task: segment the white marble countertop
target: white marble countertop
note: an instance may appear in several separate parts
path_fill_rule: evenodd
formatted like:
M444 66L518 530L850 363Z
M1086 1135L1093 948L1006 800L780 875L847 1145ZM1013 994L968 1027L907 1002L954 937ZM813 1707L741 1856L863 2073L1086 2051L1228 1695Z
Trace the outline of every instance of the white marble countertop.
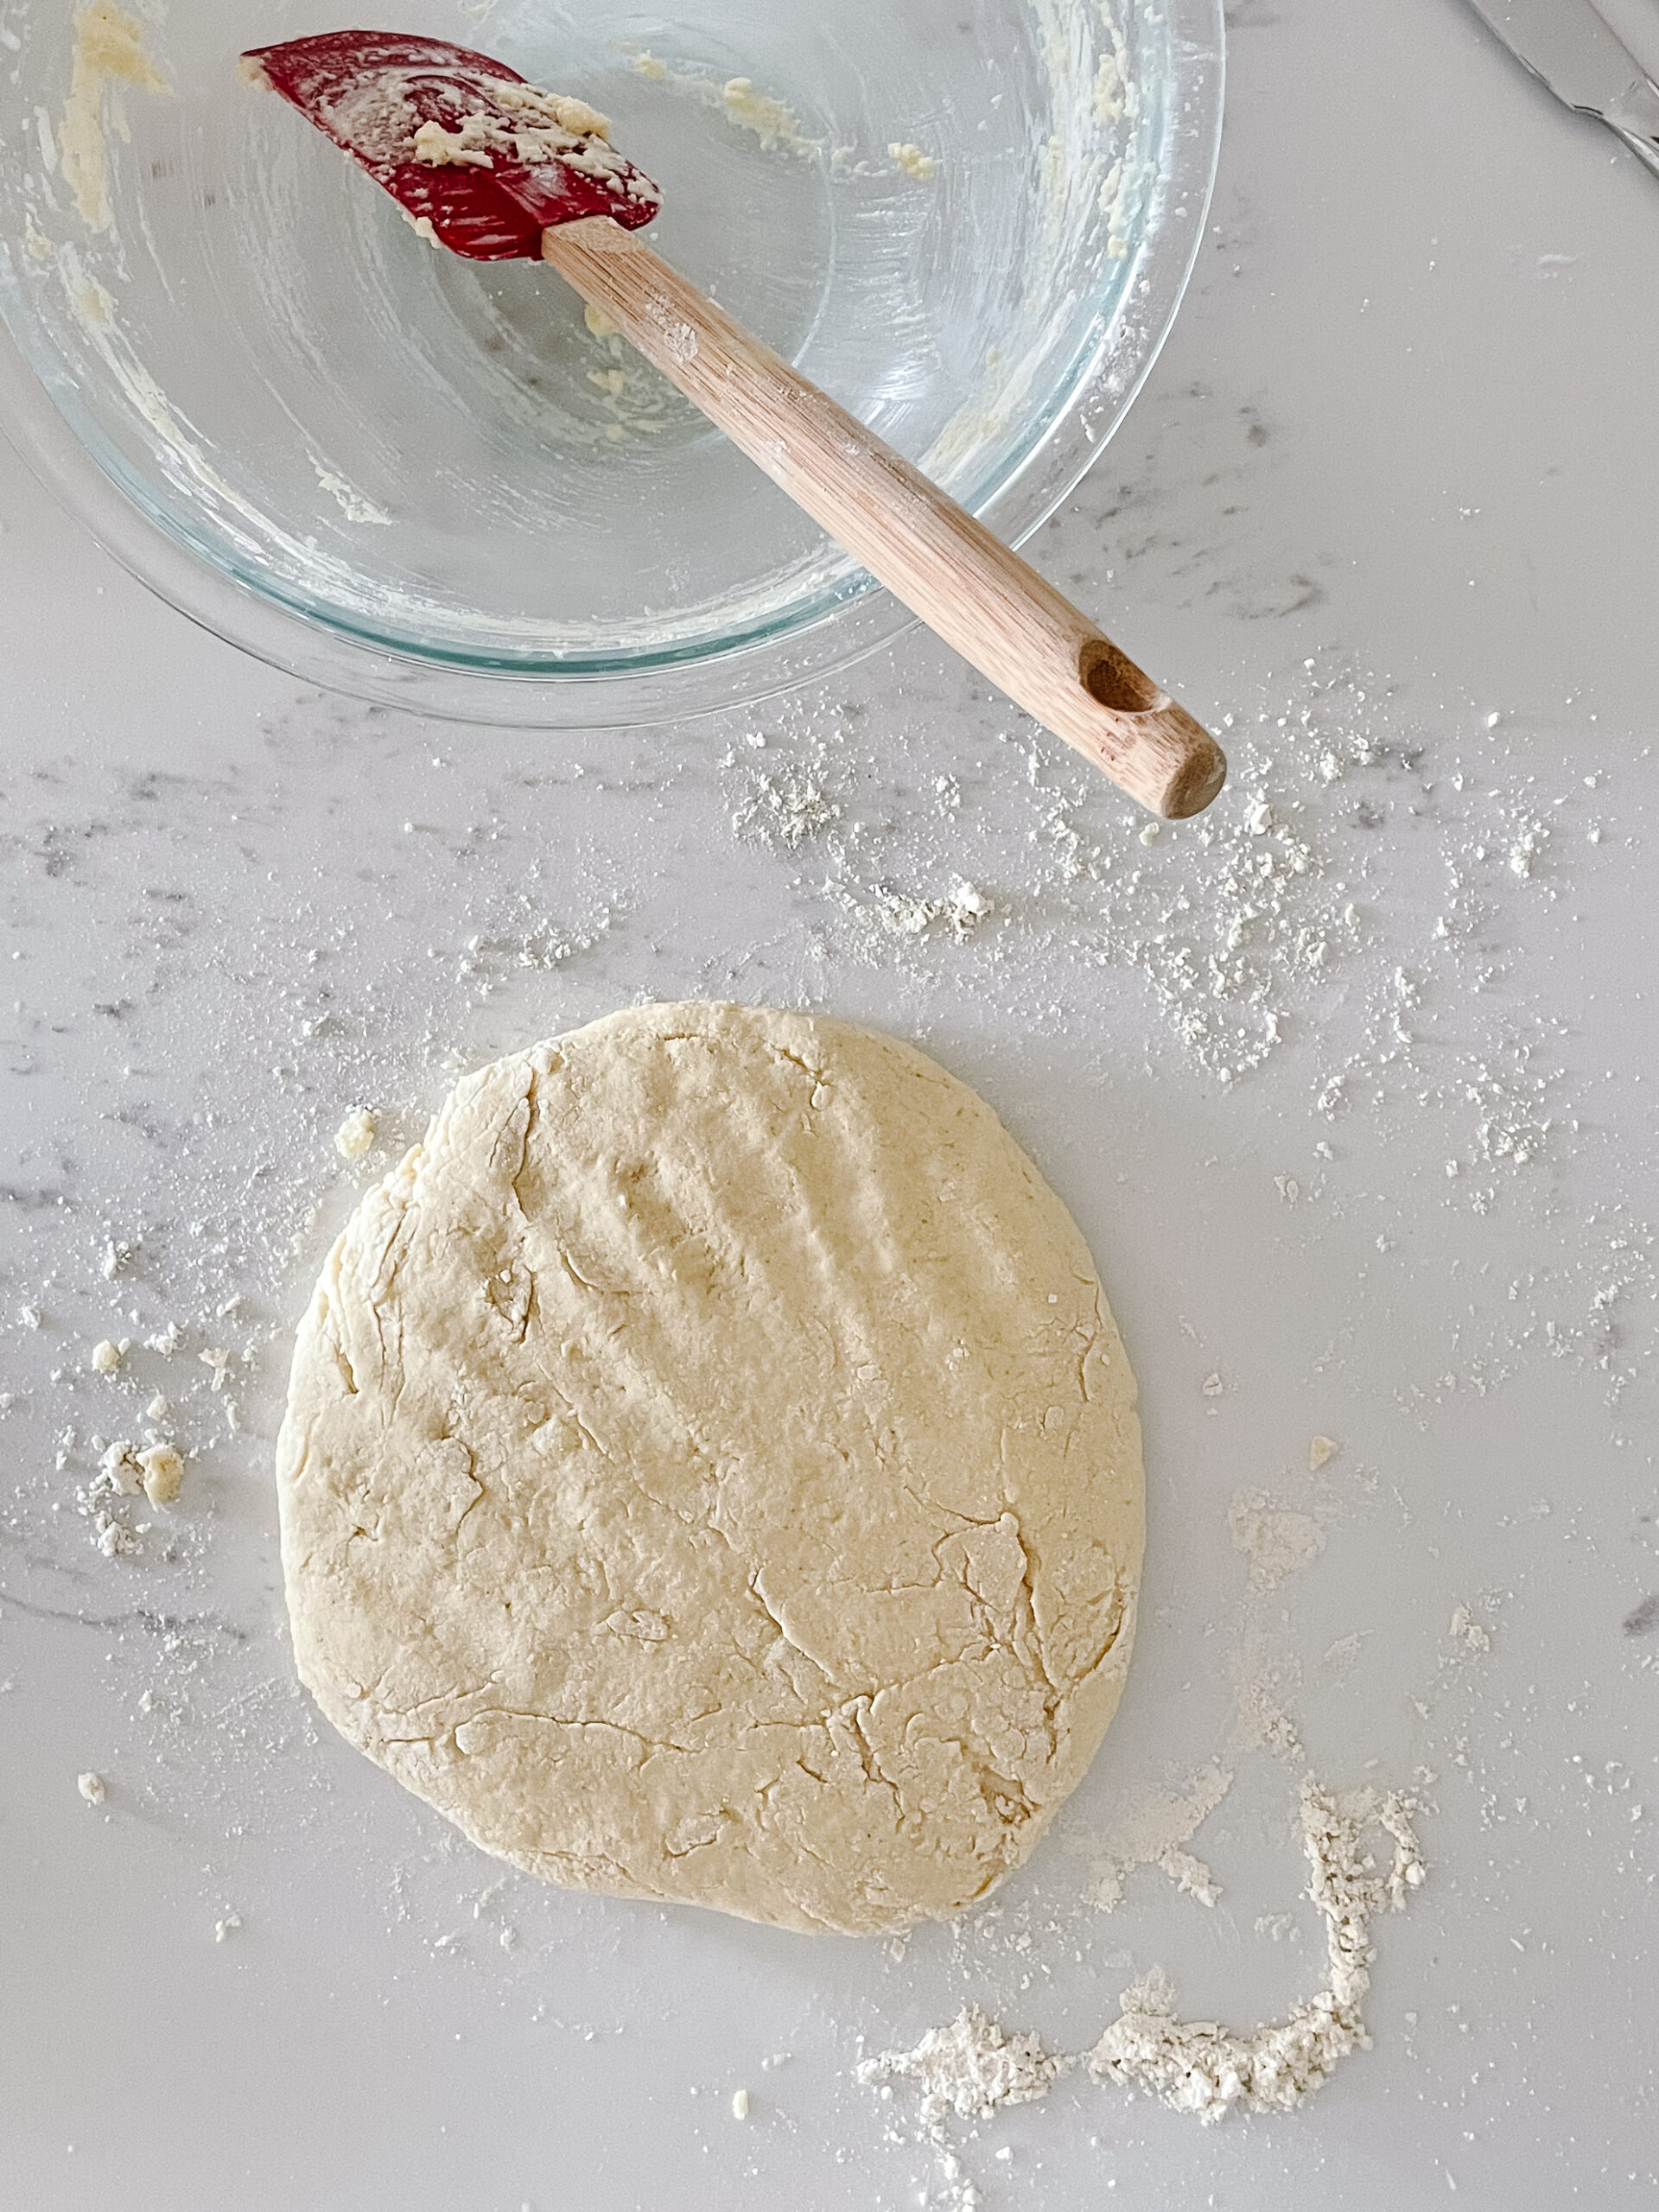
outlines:
M664 733L574 741L428 726L308 692L190 629L103 559L0 447L0 876L8 942L0 1263L6 2005L0 2011L9 2200L34 2212L306 2212L944 2204L1255 2208L1620 2205L1655 2200L1659 1490L1655 1467L1654 1014L1643 913L1653 897L1659 184L1523 77L1458 0L1236 0L1224 168L1198 277L1146 395L1035 556L1230 736L1236 778L1210 819L1158 836L925 638L781 705ZM1073 1206L1097 1254L1143 1382L1152 1523L1142 1630L1126 1706L1088 1783L1030 1869L963 1930L925 1929L904 1955L547 1891L487 1862L315 1724L289 1675L268 1471L290 1319L363 1175L330 1142L347 1107L378 1107L389 1145L416 1135L454 1068L645 995L799 1000L912 1034L987 1092ZM1429 1882L1379 1933L1368 2050L1298 2113L1195 2121L1074 2073L1044 2101L947 2128L961 2173L851 2069L972 2004L1065 2051L1092 2044L1135 1975L1166 1964L1188 2013L1253 2024L1319 1986L1322 1950L1289 1821L1306 1771L1415 1791ZM1083 1901L1115 1807L1223 1760L1234 1787L1192 1840L1222 1889L1208 1911L1149 1866L1109 1916ZM178 1513L118 1508L137 1550L107 1558L76 1496L158 1389L192 1458ZM1325 1549L1279 1588L1251 1596L1229 1516L1241 1487L1315 1517ZM1241 1745L1239 1683L1279 1697L1300 1748ZM824 802L791 849L768 798L812 781ZM970 935L951 923L961 877L991 903ZM119 1374L87 1371L101 1337L134 1340ZM1343 1447L1311 1477L1313 1435Z

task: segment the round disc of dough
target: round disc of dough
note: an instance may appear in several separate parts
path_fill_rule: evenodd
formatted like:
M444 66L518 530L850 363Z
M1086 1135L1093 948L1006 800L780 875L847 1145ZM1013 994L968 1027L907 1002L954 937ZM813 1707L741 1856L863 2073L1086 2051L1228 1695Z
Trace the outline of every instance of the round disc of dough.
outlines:
M1130 1646L1144 1526L1135 1384L1084 1242L1065 1209L982 1099L918 1051L839 1021L762 1008L690 1002L629 1010L467 1076L401 1167L363 1199L330 1258L299 1335L278 1465L286 1582L299 1672L339 1731L489 1850L542 1877L588 1890L703 1904L793 1929L887 1932L969 1904L1021 1861L1090 1763L1119 1699Z

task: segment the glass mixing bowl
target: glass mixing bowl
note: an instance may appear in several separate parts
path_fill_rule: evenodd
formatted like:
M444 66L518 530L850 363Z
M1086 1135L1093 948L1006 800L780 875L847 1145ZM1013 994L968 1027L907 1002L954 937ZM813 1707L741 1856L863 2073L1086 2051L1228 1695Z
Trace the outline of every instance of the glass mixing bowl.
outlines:
M0 355L5 429L29 461L113 554L173 605L256 655L327 686L439 714L532 727L622 726L760 697L859 657L911 619L617 337L594 335L575 295L539 264L476 264L429 248L381 191L284 104L238 81L238 50L337 22L316 0L5 0L0 14ZM1222 0L681 0L673 13L543 0L399 0L390 23L484 48L536 82L589 99L664 194L650 243L1013 543L1030 535L1073 486L1133 399L1171 322L1202 237L1222 106Z

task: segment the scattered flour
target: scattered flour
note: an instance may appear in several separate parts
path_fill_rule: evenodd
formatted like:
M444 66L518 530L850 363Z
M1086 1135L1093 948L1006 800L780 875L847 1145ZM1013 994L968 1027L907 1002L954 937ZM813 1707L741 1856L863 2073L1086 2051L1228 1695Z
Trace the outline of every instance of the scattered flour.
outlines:
M755 775L749 796L733 816L734 827L741 834L758 835L792 853L826 832L840 819L841 808L829 798L816 779L809 774L776 778L762 774Z
M1371 1924L1381 1913L1402 1909L1427 1872L1412 1825L1414 1802L1395 1792L1327 1790L1308 1776L1299 1792L1300 1828L1310 1869L1307 1893L1325 1923L1328 1970L1325 1986L1279 2021L1244 2032L1177 2017L1174 1986L1160 1967L1123 1993L1120 2014L1084 2057L1099 2082L1139 2087L1211 2126L1241 2101L1258 2111L1294 2109L1328 2080L1343 2057L1370 2043L1361 2012L1375 1956ZM1046 2050L1035 2035L1011 2036L971 2005L947 2027L932 2030L910 2051L888 2051L860 2064L856 2078L872 2087L906 2078L918 2084L922 2131L940 2149L945 2117L985 2118L1001 2106L1041 2098L1077 2059ZM1393 1840L1390 1864L1380 1869L1365 1838L1378 1828ZM979 2201L953 2162L945 2173L961 2205ZM1276 1940L1293 1925L1283 1916L1264 1930Z
M1258 1488L1242 1487L1234 1493L1229 1516L1233 1544L1249 1562L1250 1590L1258 1595L1271 1591L1319 1556L1325 1543L1321 1525L1309 1514L1280 1505Z
M889 2050L858 2064L855 2077L868 2087L902 2078L914 2081L920 2089L920 2116L925 2127L933 2127L949 2113L965 2118L984 2118L1001 2107L1040 2099L1073 2061L1046 2052L1036 2035L1008 2036L976 2006L967 2006L949 2026L931 2030L911 2051Z
M1308 1468L1310 1472L1318 1472L1341 1450L1340 1443L1328 1436L1317 1435L1311 1440L1308 1452Z
M922 938L942 921L959 944L973 936L994 909L990 899L976 886L959 877L949 896L930 897L880 886L870 887L861 895L843 886L835 887L844 911L855 918L865 938L878 937L898 939Z
M979 2188L967 2174L944 2130L946 2118L985 2119L1003 2107L1039 2100L1076 2060L1047 2052L1035 2034L1008 2035L976 2006L969 2005L948 2026L930 2031L911 2051L889 2050L858 2064L855 2078L889 2098L894 2079L912 2080L920 2088L918 2119L921 2135L932 2147L944 2186L944 2200L957 2212L977 2212L982 2202Z
M1248 1621L1233 1659L1235 1717L1231 1750L1239 1754L1262 1748L1289 1763L1300 1764L1305 1755L1299 1732L1281 1697L1284 1664L1274 1658L1261 1621Z
M1326 1986L1294 2009L1287 2019L1242 2034L1210 2022L1184 2022L1176 2016L1174 1989L1160 1968L1123 1993L1122 2012L1089 2056L1089 2067L1099 2081L1139 2085L1173 2108L1214 2125L1241 2101L1255 2110L1292 2110L1326 2081L1344 2056L1370 2044L1361 2012L1375 1955L1370 1923L1381 1912L1401 1909L1427 1873L1412 1825L1413 1803L1396 1793L1327 1792L1309 1777L1300 1792L1300 1831L1311 1868L1308 1893L1325 1922L1329 1971ZM1392 1864L1379 1871L1363 1839L1375 1827L1393 1838Z
M95 1772L88 1771L78 1775L78 1788L80 1797L91 1805L101 1805L107 1797L107 1786L103 1777Z
M1177 1790L1143 1790L1133 1796L1102 1844L1089 1847L1093 1876L1089 1901L1107 1912L1121 1903L1128 1876L1142 1866L1157 1866L1182 1890L1206 1906L1213 1906L1222 1889L1206 1866L1181 1848L1224 1799L1233 1783L1233 1771L1212 1761Z

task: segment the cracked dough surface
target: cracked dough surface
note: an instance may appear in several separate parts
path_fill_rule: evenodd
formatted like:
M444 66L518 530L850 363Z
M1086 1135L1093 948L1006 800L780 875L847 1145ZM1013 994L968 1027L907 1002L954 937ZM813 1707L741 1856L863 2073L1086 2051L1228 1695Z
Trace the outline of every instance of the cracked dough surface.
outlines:
M1131 1641L1144 1518L1135 1383L1088 1251L1071 1218L982 1100L931 1060L895 1039L804 1014L701 1002L630 1009L465 1077L416 1150L361 1203L331 1256L300 1332L277 1461L284 1564L299 1672L339 1731L488 1850L542 1877L588 1890L703 1904L790 1928L887 1933L963 1905L1020 1863L1087 1767L1119 1699Z

